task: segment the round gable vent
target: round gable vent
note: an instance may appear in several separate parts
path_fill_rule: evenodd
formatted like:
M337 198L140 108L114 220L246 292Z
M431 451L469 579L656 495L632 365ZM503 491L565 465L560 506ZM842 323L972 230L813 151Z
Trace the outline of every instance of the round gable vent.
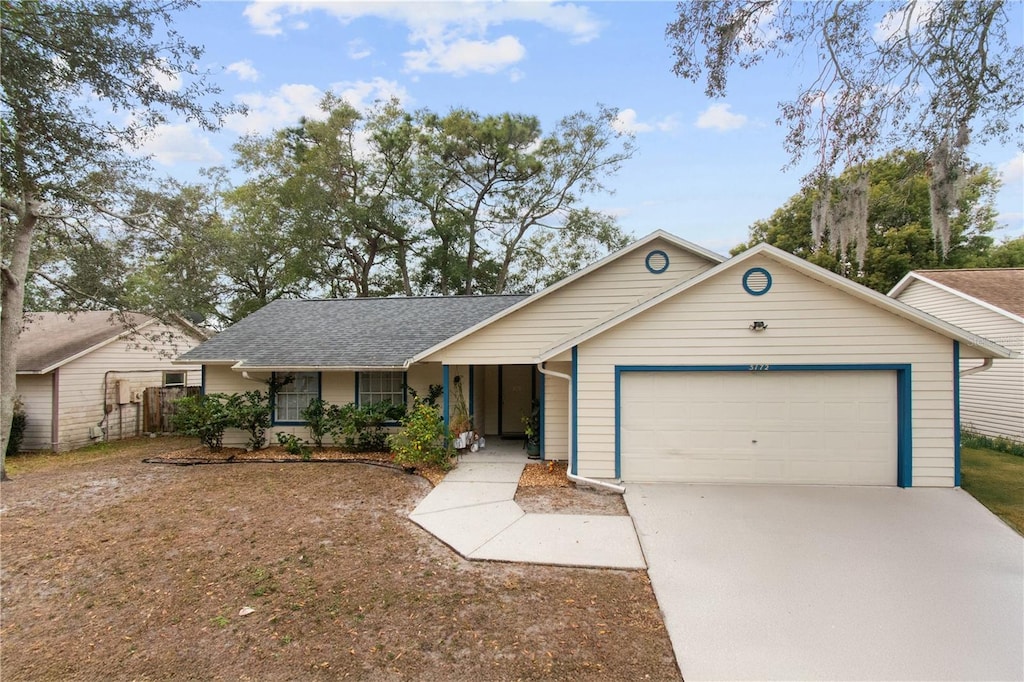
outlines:
M771 275L766 269L759 267L754 267L745 272L742 279L742 285L745 291L750 294L755 296L759 296L768 292L772 285L772 279Z
M661 250L652 250L647 256L645 260L645 267L653 274L660 274L664 272L668 269L670 262L667 253Z

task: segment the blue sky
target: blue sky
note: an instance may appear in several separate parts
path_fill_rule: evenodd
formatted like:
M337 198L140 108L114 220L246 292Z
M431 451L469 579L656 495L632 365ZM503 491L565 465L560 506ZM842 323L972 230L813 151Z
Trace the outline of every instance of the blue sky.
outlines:
M786 131L777 125L777 102L793 95L808 66L793 58L734 75L725 100L707 100L701 87L674 77L664 28L674 15L675 2L554 3L534 1L494 3L360 2L211 2L177 16L176 27L189 41L206 46L202 65L215 73L224 100L248 104L250 115L231 117L221 132L208 134L180 122L171 122L146 143L158 170L184 180L198 180L198 167L232 164L231 144L244 133L263 133L295 123L302 115L316 115L320 96L330 89L360 108L376 99L398 96L409 109L426 107L442 113L453 107L466 107L484 114L511 111L538 116L547 130L561 117L581 109L594 111L599 103L620 109L620 125L636 133L637 153L609 183L615 195L592 197L587 204L615 214L624 230L638 237L660 228L722 253L746 239L750 223L767 217L798 190L802 169L782 170L788 159L781 145ZM1024 235L1024 156L1013 146L971 150L977 158L1003 172L1004 186L997 199L1002 238ZM1019 26L1024 4L1012 3Z

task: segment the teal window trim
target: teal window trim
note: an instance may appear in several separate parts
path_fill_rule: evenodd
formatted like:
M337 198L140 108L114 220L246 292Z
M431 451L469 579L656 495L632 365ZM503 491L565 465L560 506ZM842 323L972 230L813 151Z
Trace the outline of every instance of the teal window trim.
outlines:
M962 475L961 468L961 421L960 412L961 408L960 401L960 342L953 340L953 361L952 365L953 377L954 412L954 485L960 488Z
M276 396L270 396L270 407L272 426L305 426L308 422L301 420L280 420L277 418L276 405ZM302 373L315 374L317 378L317 398L322 400L322 372L301 372ZM283 375L296 374L300 372L272 372L272 379L276 380L279 374Z
M615 400L614 411L615 477L621 479L621 377L623 373L644 372L693 372L808 371L892 371L896 373L897 404L897 486L903 488L912 486L913 431L912 418L912 364L896 363L861 363L857 364L809 364L769 365L757 370L751 370L751 365L694 365L650 366L638 365L616 366L614 380ZM575 386L576 382L576 365L574 352L573 373L573 428L576 428ZM576 444L574 439L573 459L576 460Z

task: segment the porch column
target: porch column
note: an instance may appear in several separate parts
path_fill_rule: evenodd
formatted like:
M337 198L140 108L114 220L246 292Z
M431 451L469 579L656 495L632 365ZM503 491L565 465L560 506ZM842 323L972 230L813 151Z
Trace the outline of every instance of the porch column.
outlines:
M449 424L450 395L449 382L450 370L448 364L442 364L442 371L443 403L442 414L443 422L447 428Z
M474 396L475 384L474 367L471 363L468 367L468 380L469 384L468 393L469 393L468 404L469 417L473 426L472 430L477 431L477 426L475 420L475 394Z

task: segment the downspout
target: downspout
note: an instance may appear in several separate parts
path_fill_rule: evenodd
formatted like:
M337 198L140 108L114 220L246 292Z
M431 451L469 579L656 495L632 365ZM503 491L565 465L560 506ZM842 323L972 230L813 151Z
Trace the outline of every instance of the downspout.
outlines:
M990 369L993 365L993 359L991 358L984 359L982 364L959 372L960 378L964 377Z
M625 492L624 486L614 484L604 481L583 477L572 473L572 447L574 435L570 427L568 430L568 451L569 465L566 472L568 479L574 482L603 488L611 490L621 494ZM571 383L572 378L570 375L548 369L544 366L545 362L540 362L537 366L540 373L546 376L550 376L559 378ZM567 414L572 415L572 410L573 397L571 389L568 392L568 410Z

